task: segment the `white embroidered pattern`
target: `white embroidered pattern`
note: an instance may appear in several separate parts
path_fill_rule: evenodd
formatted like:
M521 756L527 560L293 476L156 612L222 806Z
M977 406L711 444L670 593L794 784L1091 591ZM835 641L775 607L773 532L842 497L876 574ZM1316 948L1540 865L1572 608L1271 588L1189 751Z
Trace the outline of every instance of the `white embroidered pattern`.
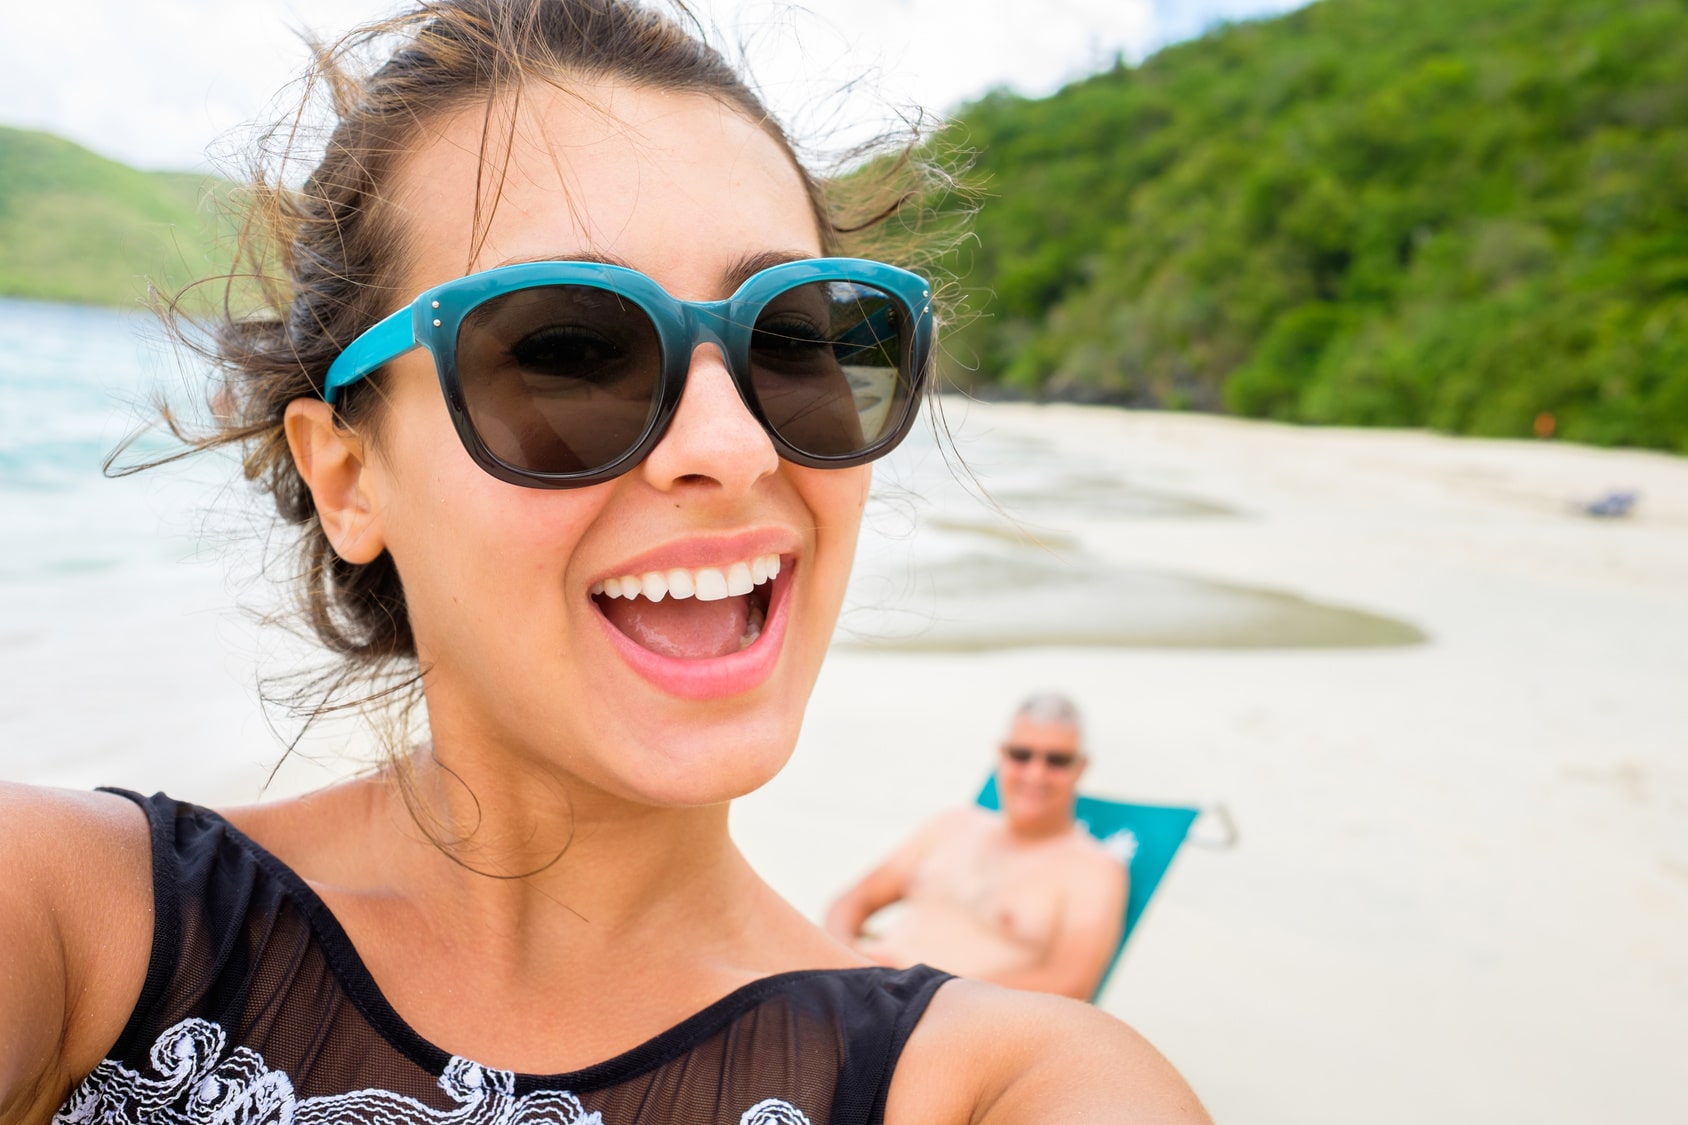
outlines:
M776 1099L768 1099L754 1105L742 1115L739 1125L811 1125L809 1118L795 1107L782 1100Z
M110 1059L98 1065L53 1117L51 1125L604 1125L600 1113L587 1111L573 1094L562 1090L515 1094L513 1072L488 1068L453 1056L437 1083L457 1106L442 1111L395 1092L374 1089L299 1099L286 1072L270 1069L260 1054L246 1047L237 1047L221 1062L227 1035L217 1023L189 1018L167 1029L154 1044L148 1056L157 1077L146 1077ZM777 1098L757 1103L741 1117L739 1125L812 1125L802 1111Z

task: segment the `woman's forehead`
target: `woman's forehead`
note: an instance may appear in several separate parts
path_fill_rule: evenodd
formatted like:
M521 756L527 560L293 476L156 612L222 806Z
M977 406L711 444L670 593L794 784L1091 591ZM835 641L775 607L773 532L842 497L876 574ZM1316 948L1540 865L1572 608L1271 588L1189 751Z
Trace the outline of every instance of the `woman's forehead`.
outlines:
M411 260L405 274L416 289L504 261L540 257L600 256L625 261L667 283L714 288L727 263L770 250L820 253L820 236L805 183L786 151L767 131L732 107L705 95L617 84L563 88L539 83L491 108L474 104L437 123L396 169L392 195Z

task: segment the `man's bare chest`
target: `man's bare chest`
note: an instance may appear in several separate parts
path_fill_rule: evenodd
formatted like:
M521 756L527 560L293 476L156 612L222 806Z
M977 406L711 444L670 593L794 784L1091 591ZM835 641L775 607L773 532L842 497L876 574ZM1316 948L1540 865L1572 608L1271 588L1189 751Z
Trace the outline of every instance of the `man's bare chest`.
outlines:
M1063 895L1058 860L1045 852L1017 853L982 847L958 847L937 852L927 857L912 879L907 903L915 909L943 910L967 916L976 926L1022 945L1041 947L1052 938L1061 910Z

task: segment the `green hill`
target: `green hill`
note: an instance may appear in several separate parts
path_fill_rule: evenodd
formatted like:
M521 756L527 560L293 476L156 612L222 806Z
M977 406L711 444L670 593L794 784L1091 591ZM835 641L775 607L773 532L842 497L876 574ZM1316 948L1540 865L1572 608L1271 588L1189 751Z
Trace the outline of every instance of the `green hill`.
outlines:
M1244 413L1304 422L1425 426L1466 434L1525 435L1545 412L1566 438L1688 451L1688 5L1681 0L1324 0L1283 18L1231 26L1034 101L998 93L962 110L945 141L973 147L986 198L973 239L954 256L979 316L950 335L951 377L1028 394Z
M118 306L134 304L145 296L148 280L169 290L228 268L229 243L218 235L218 220L207 196L221 182L191 174L140 172L52 135L0 127L0 295Z

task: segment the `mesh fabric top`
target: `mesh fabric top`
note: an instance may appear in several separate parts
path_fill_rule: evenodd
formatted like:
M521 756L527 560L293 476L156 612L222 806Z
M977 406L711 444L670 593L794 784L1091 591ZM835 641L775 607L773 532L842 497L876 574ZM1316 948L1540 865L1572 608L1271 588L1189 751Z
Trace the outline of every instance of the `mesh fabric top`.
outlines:
M340 1125L481 1125L877 1125L898 1055L931 997L948 975L922 966L903 971L875 968L787 972L750 983L632 1050L573 1073L539 1076L497 1070L448 1053L420 1038L389 1006L332 913L299 876L217 814L167 797L122 793L145 809L152 827L156 918L150 966L140 1000L117 1045L62 1106L54 1122L162 1125Z

